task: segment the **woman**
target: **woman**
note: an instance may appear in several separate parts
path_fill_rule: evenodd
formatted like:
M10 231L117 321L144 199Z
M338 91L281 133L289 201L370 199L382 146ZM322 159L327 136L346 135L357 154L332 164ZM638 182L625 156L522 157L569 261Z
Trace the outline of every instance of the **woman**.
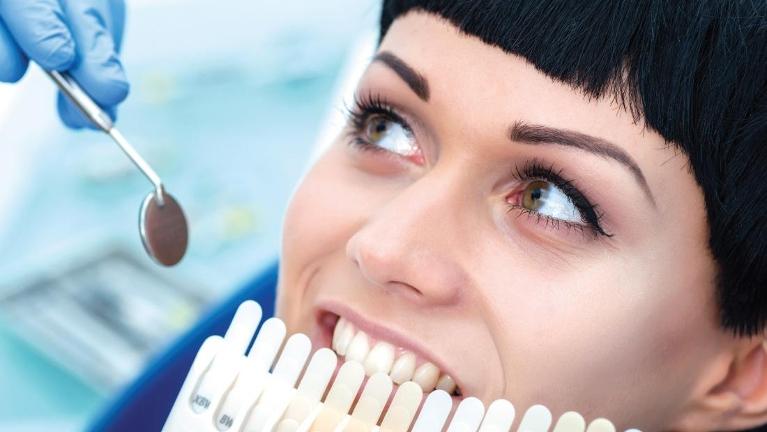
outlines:
M315 346L329 346L344 357L363 361L368 372L386 370L397 383L412 378L426 390L443 387L457 398L473 395L487 401L504 396L520 408L542 402L556 414L569 410L611 419L620 428L637 427L643 430L745 430L767 423L767 362L764 345L767 226L767 184L760 177L767 155L767 3L737 1L655 2L617 1L422 1L383 1L380 47L360 82L345 131L305 177L286 215L276 311L293 331L310 333Z
M767 184L759 176L767 156L767 5L748 2L606 2L384 1L380 47L359 84L347 128L307 175L292 201L285 222L277 310L292 330L310 333L315 346L332 346L339 354L365 362L367 371L385 370L397 381L413 378L427 390L437 387L489 401L504 396L521 408L541 402L557 414L573 408L588 417L605 416L622 428L637 427L643 430L741 430L767 423L767 361L763 347Z

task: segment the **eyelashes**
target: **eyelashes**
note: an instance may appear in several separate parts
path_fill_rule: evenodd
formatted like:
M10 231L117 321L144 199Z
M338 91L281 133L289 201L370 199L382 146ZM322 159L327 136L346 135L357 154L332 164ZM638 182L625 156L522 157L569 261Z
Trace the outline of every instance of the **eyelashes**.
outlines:
M515 210L534 218L539 223L548 228L562 229L561 228L573 229L592 234L596 237L613 237L602 226L602 212L573 182L565 177L562 171L555 168L553 164L547 165L535 158L515 167L513 176L523 187L534 182L544 182L554 187L560 201L554 205L564 202L570 205L571 212L564 212L569 215L577 213L576 217L562 218L554 217L532 208L528 208L521 204L507 202L510 211ZM350 145L359 150L368 151L388 157L407 156L401 151L392 151L392 146L381 145L382 141L370 140L369 128L371 119L382 119L402 129L401 135L408 135L415 142L413 130L407 120L380 94L368 93L356 96L352 107L346 107L349 124L348 137Z
M352 127L351 133L357 137L364 131L368 119L374 115L379 115L399 125L412 134L412 129L407 121L401 116L397 112L380 94L368 93L361 96L356 94L352 107L346 106L345 109L347 116Z
M348 110L351 126L350 138L353 145L362 150L374 151L400 161L406 161L422 167L426 161L414 133L408 122L393 108L381 98L370 95L364 98L355 100L355 106L352 110Z
M613 235L605 231L601 222L603 215L597 204L593 204L575 185L573 181L565 178L561 170L557 170L553 165L544 165L541 161L533 159L520 166L516 166L514 172L514 178L520 182L544 181L549 183L560 190L577 210L581 218L586 225L552 217L519 205L509 204L511 210L518 210L529 215L536 217L538 222L557 228L563 227L581 230L588 229L594 234L598 236L612 237Z

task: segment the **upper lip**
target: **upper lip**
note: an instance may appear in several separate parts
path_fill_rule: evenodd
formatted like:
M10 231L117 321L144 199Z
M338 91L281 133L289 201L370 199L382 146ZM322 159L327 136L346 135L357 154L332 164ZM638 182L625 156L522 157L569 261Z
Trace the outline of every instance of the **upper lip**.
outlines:
M445 362L417 341L407 337L401 332L375 322L367 318L367 315L358 312L347 305L342 303L331 301L327 301L318 305L318 319L323 311L332 313L349 321L358 329L370 336L378 340L384 341L409 351L429 362L433 363L443 373L450 375L456 383L457 387L463 390L465 388L453 371L447 366Z

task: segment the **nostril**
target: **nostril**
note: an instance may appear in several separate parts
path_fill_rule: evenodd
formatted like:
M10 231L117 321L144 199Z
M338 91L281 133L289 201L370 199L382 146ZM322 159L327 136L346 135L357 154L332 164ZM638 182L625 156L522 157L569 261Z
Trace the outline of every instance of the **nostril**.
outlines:
M395 281L391 281L386 284L384 288L391 291L405 292L411 294L413 299L420 297L424 295L418 288L414 286L404 282Z

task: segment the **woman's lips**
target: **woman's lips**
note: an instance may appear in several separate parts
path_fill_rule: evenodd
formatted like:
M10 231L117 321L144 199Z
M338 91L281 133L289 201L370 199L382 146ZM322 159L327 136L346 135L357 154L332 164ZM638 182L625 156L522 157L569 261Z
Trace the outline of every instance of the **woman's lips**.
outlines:
M454 379L449 373L445 373L432 358L401 336L390 330L365 320L354 312L331 306L333 310L323 309L317 311L317 331L312 335L316 346L329 347L341 357L364 364L366 375L370 376L377 372L387 373L395 384L400 384L410 380L417 383L426 393L438 388L458 397L461 392Z

